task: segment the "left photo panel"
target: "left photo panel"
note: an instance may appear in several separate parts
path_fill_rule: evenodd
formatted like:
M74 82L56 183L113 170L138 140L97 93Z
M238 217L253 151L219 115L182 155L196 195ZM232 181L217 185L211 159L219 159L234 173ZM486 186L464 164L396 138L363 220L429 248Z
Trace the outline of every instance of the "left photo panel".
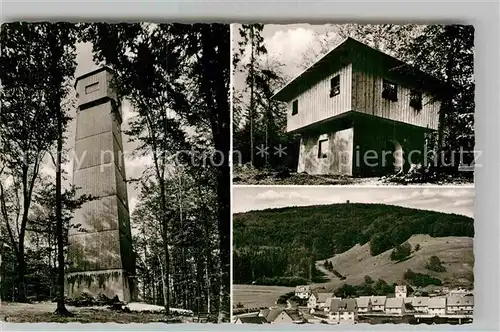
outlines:
M37 23L15 22L3 24L0 33L0 213L0 321L23 323L51 322L122 323L220 323L230 321L230 258L231 254L230 175L230 26L222 24L86 23Z

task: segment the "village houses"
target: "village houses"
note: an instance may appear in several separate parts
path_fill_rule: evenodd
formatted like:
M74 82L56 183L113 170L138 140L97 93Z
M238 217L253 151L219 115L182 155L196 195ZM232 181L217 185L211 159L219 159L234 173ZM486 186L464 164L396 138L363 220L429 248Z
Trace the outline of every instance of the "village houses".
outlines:
M302 323L306 322L298 310L289 310L285 309L280 312L276 318L270 323L275 324L289 324L293 323L295 324Z
M385 310L385 305L387 298L386 296L372 296L370 300L371 301L372 311L377 312L384 312Z
M472 314L474 306L474 296L461 296L453 295L446 298L446 310L448 314Z
M428 313L437 316L441 316L446 315L446 298L444 297L430 297L428 303Z
M413 310L417 313L421 313L423 314L428 313L428 309L429 297L409 297L405 299L405 303L410 303L413 308Z
M404 311L404 299L400 297L401 298L388 298L386 299L385 308L385 313L390 314L402 315Z
M407 296L407 287L404 285L396 285L395 288L395 297L398 298L406 298Z
M303 298L308 294L310 294L306 307L302 307L308 312L301 313L301 308L287 309L276 307L261 310L257 315L243 315L237 318L235 322L239 324L246 323L261 324L265 323L280 324L295 324L319 322L326 318L329 324L353 324L357 322L359 315L387 315L392 316L415 315L450 317L448 316L472 315L474 307L474 295L461 295L467 293L461 292L457 295L429 297L419 297L407 296L405 287L395 286L395 297L377 296L363 296L345 299L335 297L333 293L325 292L321 293L311 292L311 288L302 286L296 289L296 294L301 294Z
M333 293L324 293L326 292L321 293L313 292L309 298L308 300L307 307L312 310L322 309L325 307L326 303L330 301L331 299L335 297Z
M356 304L358 309L358 313L367 313L372 311L372 306L371 302L370 297L366 296L361 296L363 297L356 298Z
M328 317L331 322L335 324L356 324L357 320L358 313L355 299L341 299L335 298L337 299L331 299L329 313Z
M303 285L299 286L296 286L295 292L295 296L299 297L301 299L308 299L312 293L311 288L309 285Z

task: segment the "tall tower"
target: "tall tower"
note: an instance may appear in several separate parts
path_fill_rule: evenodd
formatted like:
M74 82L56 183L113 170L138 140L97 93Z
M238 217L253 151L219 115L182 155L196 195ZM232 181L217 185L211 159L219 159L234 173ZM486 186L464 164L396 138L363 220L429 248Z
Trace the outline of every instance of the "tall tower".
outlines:
M112 75L109 68L103 67L78 77L75 84L78 102L73 167L73 184L79 188L77 195L86 194L97 198L85 203L74 215L69 232L68 267L66 275L66 295L70 298L75 298L84 293L96 296L102 293L111 299L117 295L123 302L130 302L133 291L132 279L135 267L131 234L121 132L121 109L110 83Z

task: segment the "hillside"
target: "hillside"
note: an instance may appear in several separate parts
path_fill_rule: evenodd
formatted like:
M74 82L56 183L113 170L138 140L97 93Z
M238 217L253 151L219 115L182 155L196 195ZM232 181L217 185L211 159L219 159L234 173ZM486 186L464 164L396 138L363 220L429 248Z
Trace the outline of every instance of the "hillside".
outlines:
M374 280L383 279L389 284L402 282L404 273L409 269L415 272L427 274L442 280L444 285L451 286L473 286L472 278L474 261L473 250L473 239L469 237L447 237L433 238L428 235L414 235L407 241L414 249L417 244L421 247L418 251L413 251L409 259L401 262L390 261L390 250L376 256L371 256L369 244L355 246L346 252L336 255L329 260L340 274L347 279L341 280L331 273L328 274L332 281L320 285L328 289L335 289L344 283L353 284L363 284L365 275L369 276ZM438 255L447 271L438 273L425 268L426 263L432 255ZM325 260L317 261L317 265L320 270Z
M272 209L235 214L233 220L234 257L234 281L238 283L251 283L287 286L294 285L269 278L288 278L299 277L306 280L321 276L322 270L316 265L308 265L311 260L320 261L332 257L336 260L348 256L351 251L361 249L363 254L371 259L381 259L387 255L387 262L392 248L404 242L414 235L419 234L428 235L427 239L450 237L464 237L473 238L474 232L473 219L465 216L379 204L344 203L340 204ZM425 256L427 250L407 261L398 263L402 268ZM370 260L366 260L366 264L375 263ZM367 274L363 272L360 278Z

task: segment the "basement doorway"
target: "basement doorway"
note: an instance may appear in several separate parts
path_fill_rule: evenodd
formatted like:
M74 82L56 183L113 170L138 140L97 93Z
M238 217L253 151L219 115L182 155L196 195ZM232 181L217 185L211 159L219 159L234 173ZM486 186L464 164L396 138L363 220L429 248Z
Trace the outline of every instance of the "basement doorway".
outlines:
M391 140L386 143L386 148L384 152L384 164L383 166L387 174L395 174L399 173L403 171L404 159L404 155L402 146L397 140Z

